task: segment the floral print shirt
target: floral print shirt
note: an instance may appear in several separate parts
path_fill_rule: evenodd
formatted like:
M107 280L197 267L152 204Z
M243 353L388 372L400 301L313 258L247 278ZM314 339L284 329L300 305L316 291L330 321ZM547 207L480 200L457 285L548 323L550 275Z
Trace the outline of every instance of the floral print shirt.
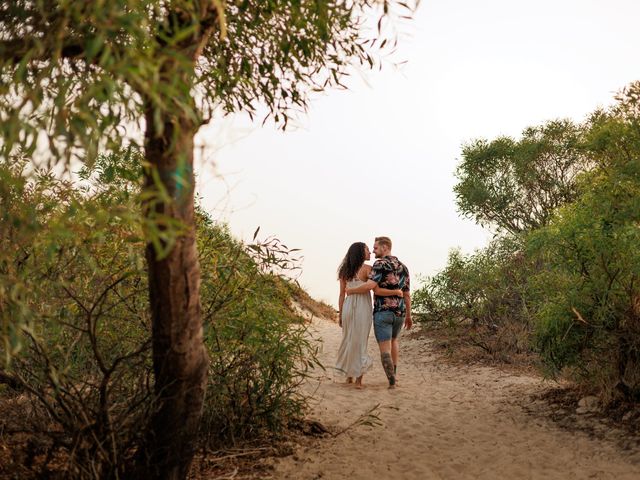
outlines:
M389 289L400 289L404 292L410 291L410 278L408 268L394 256L386 256L374 262L369 278L377 283L379 287ZM405 311L405 303L403 297L391 296L380 296L374 295L374 312L385 311L392 311L397 315L404 315Z

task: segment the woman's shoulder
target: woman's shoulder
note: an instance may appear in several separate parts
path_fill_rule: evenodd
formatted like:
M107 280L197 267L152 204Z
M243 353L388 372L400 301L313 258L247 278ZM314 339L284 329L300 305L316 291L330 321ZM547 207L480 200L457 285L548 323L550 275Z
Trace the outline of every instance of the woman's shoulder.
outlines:
M365 264L363 264L358 271L358 273L367 272L367 273L370 272L372 268L371 265Z
M359 280L364 281L363 278L367 279L372 269L372 267L371 266L367 264L363 264L359 271L357 276Z

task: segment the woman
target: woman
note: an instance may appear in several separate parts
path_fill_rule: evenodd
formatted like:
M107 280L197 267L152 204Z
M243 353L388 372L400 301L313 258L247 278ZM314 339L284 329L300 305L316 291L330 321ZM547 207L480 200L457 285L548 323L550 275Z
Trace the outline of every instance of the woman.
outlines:
M357 241L351 245L338 270L338 278L340 283L339 306L339 317L340 325L343 329L342 341L338 351L336 369L347 377L347 383L353 383L353 378L356 378L356 388L362 388L363 374L372 366L372 359L367 353L368 339L372 323L372 304L371 293L353 294L345 297L346 288L354 288L367 281L372 266L363 263L370 259L370 251L366 244ZM374 294L382 296L402 296L402 291L376 288Z

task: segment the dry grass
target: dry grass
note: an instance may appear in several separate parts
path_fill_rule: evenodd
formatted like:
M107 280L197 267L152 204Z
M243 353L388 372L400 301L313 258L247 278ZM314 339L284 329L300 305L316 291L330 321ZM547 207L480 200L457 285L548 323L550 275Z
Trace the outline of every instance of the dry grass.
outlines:
M509 372L527 374L538 374L539 359L537 355L529 350L521 348L513 348L514 345L523 343L522 332L505 330L501 332L490 331L486 328L461 325L444 326L432 324L419 324L419 328L415 329L411 334L413 338L427 338L433 342L435 354L452 364L459 365L476 364L495 367Z
M322 301L318 301L314 299L302 288L294 284L290 284L290 289L293 300L297 302L300 306L302 308L312 313L314 316L324 318L333 321L337 323L338 319L337 312L334 307Z
M28 432L29 427L21 424L30 420L24 417L29 415L23 401L22 405L13 399L0 398L0 479L5 480L14 479L27 480L43 478L58 479L66 478L65 469L66 463L55 450L51 449L51 439L45 435Z
M586 391L583 387L573 384L568 384L561 386L550 388L530 397L521 399L521 405L524 411L533 416L551 422L558 427L569 432L583 432L593 439L600 440L611 439L621 451L638 451L640 447L640 407L632 403L621 403L587 413L577 413L580 399L593 392Z
M305 442L305 438L323 435L322 430L306 424L303 426L295 426L287 435L287 440L263 439L259 442L253 442L224 450L212 451L199 451L194 458L189 478L191 480L220 479L263 479L272 478L273 465L279 457L291 455L298 444ZM48 439L40 439L38 435L21 433L8 433L0 430L0 480L33 480L45 478L53 480L62 480L68 478L67 463L63 454L57 454L48 459L40 444Z
M299 420L292 423L286 435L278 438L266 439L226 450L199 452L196 456L192 465L189 480L229 479L240 480L250 480L273 479L273 468L279 458L295 454L296 449L301 445L309 445L319 437L332 436L336 435L319 422L307 420Z

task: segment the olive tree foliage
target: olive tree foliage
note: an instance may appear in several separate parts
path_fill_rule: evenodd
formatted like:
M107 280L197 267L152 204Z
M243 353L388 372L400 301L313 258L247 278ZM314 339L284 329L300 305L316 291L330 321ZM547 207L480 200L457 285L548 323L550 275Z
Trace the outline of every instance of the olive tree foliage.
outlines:
M68 165L74 160L92 164L102 150L118 150L123 143L146 145L137 128L156 137L167 136L166 150L185 146L177 139L183 134L193 137L198 127L212 118L216 112L255 111L260 104L266 105L273 118L284 127L292 114L307 108L310 92L336 86L354 63L374 68L379 62L374 55L375 45L390 44L382 37L361 34L368 15L379 15L377 35L394 15L409 15L415 5L378 0L316 2L312 1L240 0L172 1L126 0L87 2L36 0L0 1L0 155L4 158L38 158ZM147 183L158 187L154 195L147 190L144 228L148 239L162 255L173 245L178 224L171 222L171 213L152 208L155 203L170 203L179 192L193 183L191 163L179 153L172 172L157 171L157 158L145 158L150 166Z
M557 120L538 126L525 129L519 141L509 137L500 137L492 141L481 139L465 145L462 152L462 161L455 172L459 181L454 189L459 210L466 216L474 219L478 224L512 234L516 234L543 226L557 207L576 198L576 175L591 167L589 158L582 150L581 143L584 127L567 120Z
M38 140L47 140L47 149L53 161L76 158L83 162L93 162L100 148L119 147L129 125L144 127L144 119L154 122L157 132L164 130L163 115L185 116L198 126L212 118L216 112L255 111L259 104L266 105L276 121L285 125L293 111L307 109L310 92L336 86L354 63L371 67L379 64L371 46L385 41L373 35L369 39L361 34L366 17L377 13L387 19L393 10L407 14L413 9L408 5L379 0L344 1L244 0L233 1L217 0L185 1L127 0L84 2L50 0L0 1L0 116L3 156L19 151L29 156L36 151ZM153 114L146 118L150 106Z
M383 0L318 1L306 0L177 0L173 1L129 0L82 2L67 0L21 0L0 2L0 156L10 159L16 156L45 158L52 164L72 165L74 161L92 164L101 151L116 151L123 143L137 145L144 151L144 189L141 193L152 332L153 370L158 405L148 428L148 442L139 451L140 476L151 478L183 478L187 475L202 411L209 363L203 341L199 267L195 231L193 155L195 133L215 115L237 111L257 112L257 105L265 104L271 117L284 127L291 115L307 108L310 92L336 86L354 64L370 68L379 64L372 51L393 44L395 33L385 39L385 24L395 17L409 17L416 4ZM379 19L370 39L363 35L372 16Z

